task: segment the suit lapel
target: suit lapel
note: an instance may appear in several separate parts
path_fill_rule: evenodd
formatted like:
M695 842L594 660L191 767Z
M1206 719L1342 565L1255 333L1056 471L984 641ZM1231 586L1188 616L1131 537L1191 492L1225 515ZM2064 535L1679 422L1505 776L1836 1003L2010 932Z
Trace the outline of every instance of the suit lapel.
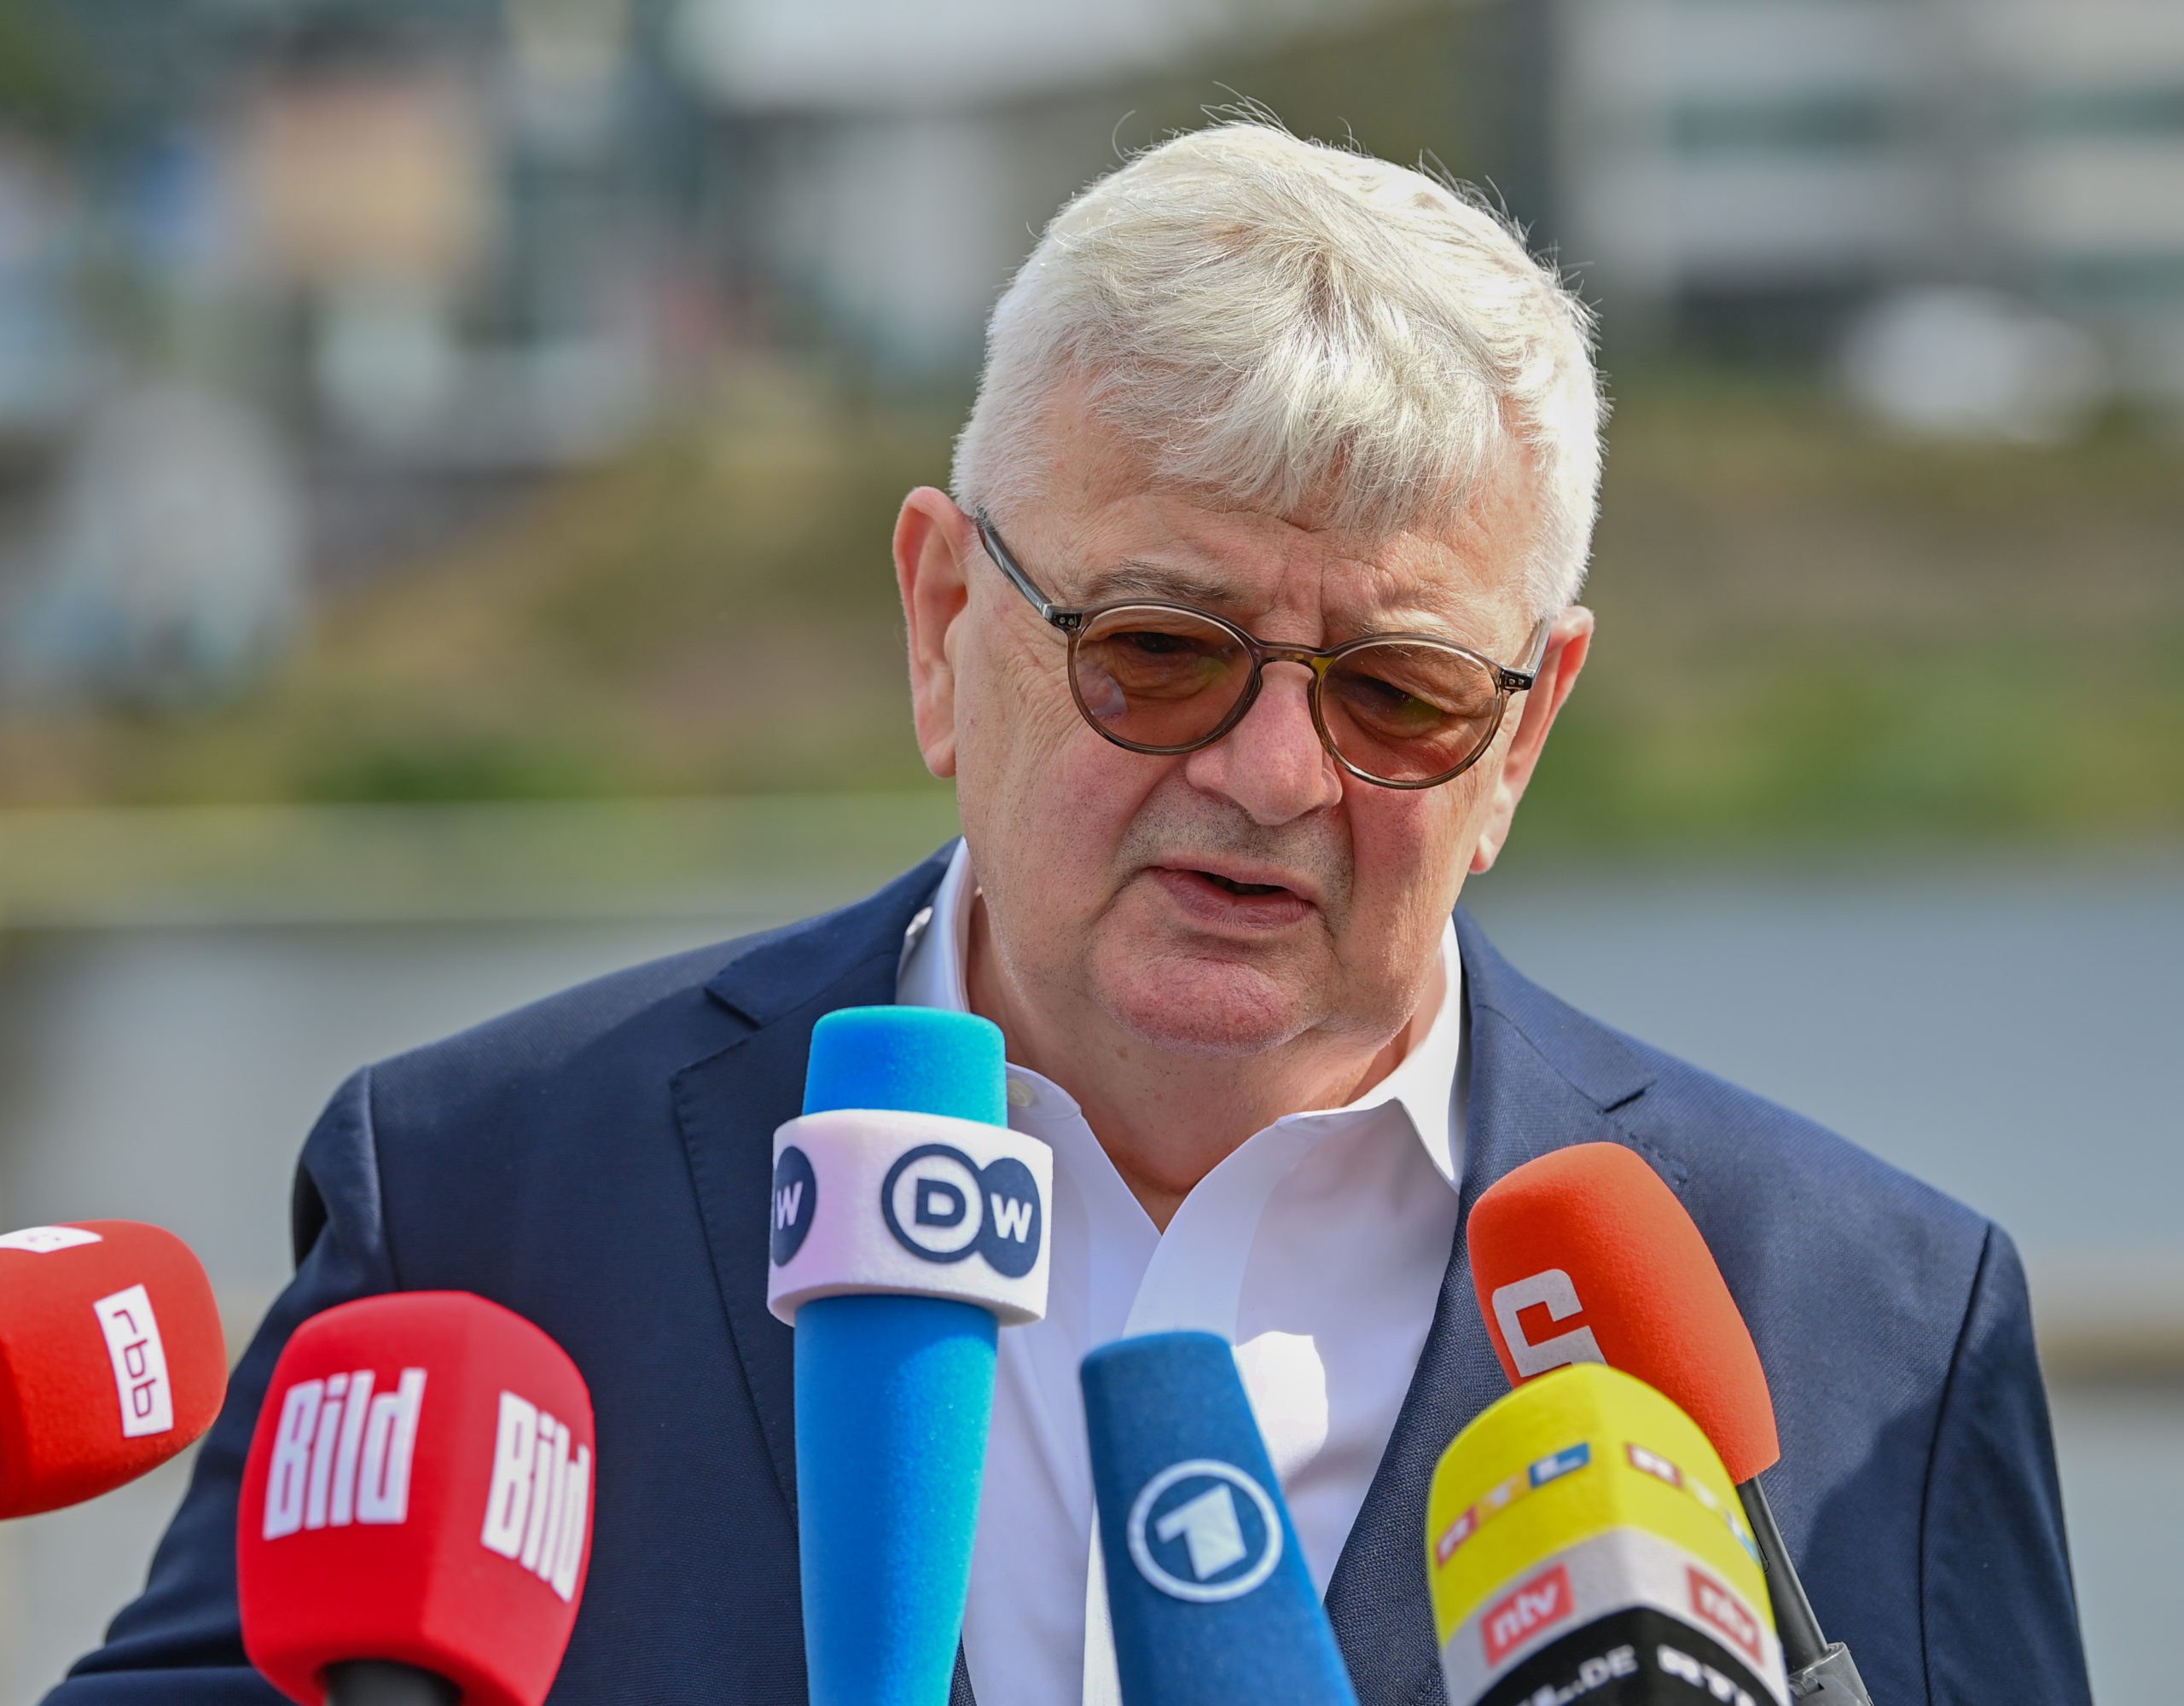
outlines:
M713 1269L730 1331L784 1499L795 1506L793 1331L771 1317L764 1302L774 1130L800 1111L811 1029L822 1014L847 1006L892 1004L899 956L909 920L930 898L946 865L944 852L855 907L756 939L706 986L708 995L749 1029L720 1050L675 1074L671 1088Z
M1481 1191L1520 1163L1559 1147L1591 1140L1631 1142L1630 1134L1606 1115L1642 1094L1652 1077L1641 1060L1606 1030L1531 985L1502 960L1465 912L1456 915L1464 970L1467 1118L1459 1225L1431 1330L1385 1452L1330 1581L1326 1602L1342 1652L1363 1706L1401 1706L1445 1700L1425 1570L1424 1512L1432 1471L1450 1440L1508 1386L1478 1309L1465 1239L1471 1210Z

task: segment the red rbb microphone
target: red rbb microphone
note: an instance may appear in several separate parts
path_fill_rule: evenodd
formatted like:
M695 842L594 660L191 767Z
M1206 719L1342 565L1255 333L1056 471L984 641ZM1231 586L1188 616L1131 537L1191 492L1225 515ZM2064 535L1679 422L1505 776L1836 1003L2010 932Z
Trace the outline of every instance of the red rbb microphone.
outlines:
M1576 1361L1601 1361L1639 1378L1677 1404L1706 1434L1738 1489L1764 1563L1793 1697L1833 1687L1844 1699L1871 1704L1846 1648L1827 1642L1789 1558L1758 1476L1781 1455L1771 1396L1753 1338L1697 1225L1670 1189L1637 1154L1616 1144L1592 1142L1552 1152L1510 1171L1479 1195L1467 1231L1476 1291L1490 1338L1513 1385Z
M268 1390L245 1472L238 1521L238 1575L246 1651L254 1665L288 1697L309 1706L369 1698L462 1701L465 1706L538 1706L552 1685L572 1632L589 1557L595 1440L589 1392L574 1363L545 1333L517 1314L468 1292L417 1292L377 1297L337 1307L304 1322L285 1347Z
M32 1227L0 1236L0 1518L49 1511L93 1498L149 1471L199 1438L218 1413L227 1385L225 1343L211 1285L197 1259L180 1239L156 1227L122 1220Z
M1641 1158L1617 1144L1590 1143L1555 1151L1517 1168L1481 1193L1470 1218L1468 1238L1475 1286L1489 1332L1513 1385L1577 1361L1602 1361L1636 1376L1677 1403L1706 1433L1734 1483L1747 1482L1780 1458L1772 1399L1755 1344L1704 1238L1682 1204Z

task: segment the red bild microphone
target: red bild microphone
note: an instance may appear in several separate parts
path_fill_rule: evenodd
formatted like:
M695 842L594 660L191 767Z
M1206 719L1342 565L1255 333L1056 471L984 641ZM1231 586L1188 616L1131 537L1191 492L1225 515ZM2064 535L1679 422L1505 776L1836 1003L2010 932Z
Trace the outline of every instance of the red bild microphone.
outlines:
M1588 1143L1555 1151L1513 1169L1481 1193L1470 1216L1467 1238L1475 1285L1487 1329L1513 1385L1576 1361L1601 1361L1639 1378L1676 1403L1709 1437L1737 1487L1764 1563L1794 1698L1821 1693L1871 1706L1846 1648L1827 1642L1795 1572L1758 1476L1781 1455L1770 1392L1752 1337L1697 1225L1675 1195L1638 1154L1613 1143Z
M49 1511L92 1498L149 1471L195 1441L212 1425L224 1397L227 1365L224 1337L210 1282L183 1241L159 1227L130 1221L101 1221L32 1227L0 1236L0 1518Z
M595 1440L589 1392L573 1362L544 1332L510 1311L467 1292L416 1292L376 1297L333 1309L303 1323L287 1345L271 1379L247 1465L238 1517L238 1570L245 1645L252 1662L285 1694L301 1703L461 1700L467 1706L538 1706L553 1684L573 1626L589 1555Z
M1468 1239L1475 1285L1488 1330L1513 1385L1577 1361L1602 1361L1638 1377L1676 1402L1708 1435L1734 1482L1745 1483L1778 1459L1780 1450L1771 1396L1751 1335L1700 1232L1674 1194L1638 1154L1615 1144L1590 1143L1556 1151L1512 1170L1481 1194L1470 1217Z

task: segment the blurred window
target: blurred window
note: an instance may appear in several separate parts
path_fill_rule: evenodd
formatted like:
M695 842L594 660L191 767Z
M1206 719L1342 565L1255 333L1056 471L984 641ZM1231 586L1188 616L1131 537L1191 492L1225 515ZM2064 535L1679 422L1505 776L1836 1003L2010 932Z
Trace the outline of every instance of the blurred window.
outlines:
M1693 155L1731 152L1862 150L1886 146L1898 140L1906 129L1893 102L1862 95L1842 94L1785 101L1692 102L1678 106L1670 115L1670 136L1678 152Z
M2024 137L2101 137L2184 136L2184 84L2044 93L2022 100L2010 113L2007 128L2014 135Z

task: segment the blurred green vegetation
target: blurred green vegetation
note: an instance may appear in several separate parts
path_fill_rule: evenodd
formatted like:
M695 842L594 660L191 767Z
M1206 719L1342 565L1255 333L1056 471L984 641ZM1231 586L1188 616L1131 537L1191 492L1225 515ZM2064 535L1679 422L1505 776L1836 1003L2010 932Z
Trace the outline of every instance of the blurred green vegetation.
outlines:
M2184 829L2184 446L2125 419L2065 448L1912 445L1875 433L1809 384L1687 374L1635 375L1621 384L1589 599L1600 618L1596 662L1569 707L1527 806L1522 832L1538 841L1595 844L1780 840L1818 835L1861 840L1984 838L2093 838L2169 835Z
M1557 734L1520 826L1525 846L1587 849L1674 844L2169 835L2184 829L2184 447L2119 421L2082 444L2053 450L1911 446L1875 437L1809 386L1664 372L1622 380L1589 601L1601 621L1594 660ZM894 510L909 485L943 481L958 408L834 403L781 386L661 437L616 465L546 488L465 546L330 597L285 674L247 702L161 719L87 711L0 719L0 803L346 802L586 798L929 787L911 738L887 543Z
M0 0L0 109L8 128L38 136L73 140L90 129L99 113L96 78L69 36L65 19L50 0Z
M911 735L888 548L902 492L944 471L950 426L938 412L826 411L798 393L769 394L769 401L663 435L615 464L549 486L464 545L325 599L309 639L278 680L247 701L160 720L95 712L0 720L0 798L17 803L462 800L887 788L926 778Z

